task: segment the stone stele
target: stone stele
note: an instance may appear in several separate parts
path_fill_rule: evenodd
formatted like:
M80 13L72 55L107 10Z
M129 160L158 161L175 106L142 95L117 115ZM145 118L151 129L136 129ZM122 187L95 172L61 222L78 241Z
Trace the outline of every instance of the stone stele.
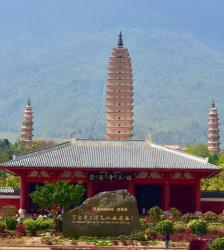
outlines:
M84 201L82 205L71 210L67 212L63 216L63 221L62 226L63 230L63 234L67 236L76 236L80 235L93 236L108 236L127 235L138 229L139 229L139 219L137 206L135 197L129 194L127 190L119 190L115 191L102 192Z

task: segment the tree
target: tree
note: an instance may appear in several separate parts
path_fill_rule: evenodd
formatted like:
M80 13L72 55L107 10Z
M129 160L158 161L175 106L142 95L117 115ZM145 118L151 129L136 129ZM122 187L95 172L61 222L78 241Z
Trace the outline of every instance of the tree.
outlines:
M217 155L209 155L209 163L216 165L219 165L219 156Z
M25 148L23 144L18 141L13 144L7 139L0 139L0 162L5 162L11 160L14 154L15 155L22 154L27 152L27 148ZM17 188L20 186L20 178L16 176L7 173L3 171L0 171L0 186L10 187ZM56 145L54 141L34 140L36 141L33 141L32 150L35 150L40 149L44 147Z
M186 147L185 152L191 154L201 157L205 158L210 156L208 149L206 144L196 144L198 145L190 146Z
M224 191L224 172L223 172L219 174L214 177L206 179L203 179L201 183L201 186L202 190L209 191Z
M80 184L76 184L75 186L67 182L63 181L55 183L46 183L42 186L37 187L35 191L30 195L34 203L35 203L42 208L47 211L49 211L53 208L57 209L58 214L61 210L63 208L67 210L68 209L73 205L78 206L76 205L80 205L83 199L84 194L85 190L84 186Z
M54 218L56 229L58 224L57 216L61 213L62 209L68 210L72 207L80 205L83 200L85 191L85 187L83 185L79 184L73 185L67 182L63 181L55 183L45 183L43 186L37 187L35 191L30 194L31 197L34 203L35 203L45 211L47 212L51 212Z
M51 140L48 141L44 140L35 140L34 142L33 140L32 146L32 150L35 150L43 148L53 146L57 144L53 141Z
M220 166L223 166L224 168L224 153L222 153L219 155L210 155L206 144L198 144L198 145L186 147L185 152L202 157L208 157L210 163ZM220 173L214 177L205 179L202 180L201 185L201 189L207 191L217 190L218 191L224 191L224 173Z
M20 178L17 176L12 175L7 173L6 176L5 180L5 184L4 186L8 187L19 188L20 186Z
M222 152L219 156L218 158L217 165L224 167L224 152Z
M19 188L20 186L20 178L17 176L15 176L11 174L7 173L3 171L0 171L0 186L4 187L8 187Z
M34 140L32 143L32 147L31 151L34 150L42 149L43 148L56 145L56 143L54 141L50 140L49 141L43 140ZM24 145L24 144L19 141L18 141L13 145L12 149L13 147L13 154L18 155L16 154L21 154L25 153L29 151Z
M4 162L9 161L12 157L12 145L9 141L8 139L0 139L0 162Z

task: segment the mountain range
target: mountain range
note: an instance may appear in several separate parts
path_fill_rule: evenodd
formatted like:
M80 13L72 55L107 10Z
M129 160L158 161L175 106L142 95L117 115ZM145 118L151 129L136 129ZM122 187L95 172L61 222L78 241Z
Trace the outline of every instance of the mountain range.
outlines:
M91 138L105 138L105 93L107 74L108 60L113 47L117 45L117 36L121 29L124 36L124 46L128 48L132 59L134 83L134 139L144 139L150 133L154 142L166 144L178 144L185 145L206 142L207 138L207 122L208 110L214 98L219 111L221 136L223 136L224 110L224 35L223 27L224 19L222 13L224 5L223 0L167 0L115 0L111 1L101 0L31 0L1 0L0 5L1 12L0 21L0 137L16 140L19 135L23 112L27 99L31 98L34 114L34 138L49 139L60 141L67 139L74 130L82 130L78 137Z

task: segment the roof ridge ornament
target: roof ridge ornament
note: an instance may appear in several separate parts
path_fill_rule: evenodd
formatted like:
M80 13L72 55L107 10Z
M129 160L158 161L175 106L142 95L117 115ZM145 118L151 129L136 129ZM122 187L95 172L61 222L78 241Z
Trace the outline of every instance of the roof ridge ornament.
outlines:
M123 47L123 37L122 39L123 36L121 30L118 36L119 37L118 42L118 47L121 47L119 48Z
M152 135L150 131L147 135L146 139L146 143L150 145L152 144Z
M77 129L78 130L74 130L70 135L70 142L73 143L76 141L76 135L81 133L81 130Z

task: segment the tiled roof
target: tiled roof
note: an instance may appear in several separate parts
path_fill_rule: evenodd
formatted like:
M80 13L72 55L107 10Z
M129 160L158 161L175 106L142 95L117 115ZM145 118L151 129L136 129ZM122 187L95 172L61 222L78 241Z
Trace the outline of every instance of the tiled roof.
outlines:
M78 140L74 140L51 147L21 155L10 161L2 164L0 166L6 168L9 166L22 167L49 167L82 168L145 168L154 169L158 168L165 169L201 169L216 170L220 169L216 166L208 163L206 159L198 157L174 150L152 143L145 141L128 141Z
M0 187L0 195L19 195L20 193L20 189L16 188L8 187Z
M203 198L224 198L224 191L202 191L201 196Z

